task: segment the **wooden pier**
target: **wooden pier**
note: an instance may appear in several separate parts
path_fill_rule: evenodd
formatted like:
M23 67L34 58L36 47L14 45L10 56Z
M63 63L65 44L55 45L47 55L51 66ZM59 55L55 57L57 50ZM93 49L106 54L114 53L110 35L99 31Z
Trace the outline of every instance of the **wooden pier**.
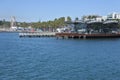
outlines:
M94 38L120 38L120 33L115 34L109 33L104 34L106 33L96 33L92 34L94 33L90 34L86 34L72 33L56 33L56 36L59 40L59 38L66 39L71 39L69 38L76 39L81 39Z
M58 39L81 39L94 38L120 38L120 33L115 34L109 33L105 33L107 34L103 33L96 33L92 34L94 33L90 34L86 34L72 33L63 33L49 32L20 32L19 35L19 37L56 37Z
M56 33L54 32L20 32L19 35L19 37L54 37Z

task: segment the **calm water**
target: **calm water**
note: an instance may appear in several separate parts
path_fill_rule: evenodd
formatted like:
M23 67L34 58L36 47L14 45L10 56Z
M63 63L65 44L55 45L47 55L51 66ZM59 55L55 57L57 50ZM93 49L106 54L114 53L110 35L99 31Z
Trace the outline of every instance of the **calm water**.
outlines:
M60 39L58 40L55 38L20 38L18 37L18 33L0 33L0 80L120 80L120 39L106 39L80 40L64 40Z

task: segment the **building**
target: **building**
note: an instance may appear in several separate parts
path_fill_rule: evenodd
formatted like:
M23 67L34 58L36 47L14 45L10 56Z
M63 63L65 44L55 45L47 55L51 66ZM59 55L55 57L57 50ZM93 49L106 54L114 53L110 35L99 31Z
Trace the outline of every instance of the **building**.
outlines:
M112 13L106 16L91 15L83 16L82 20L85 21L93 21L91 20L99 21L103 21L116 19L120 19L120 13L119 13L113 12L115 13Z
M99 22L107 19L106 18L106 17L95 15L87 15L89 16L85 16L81 19L86 22L87 21L99 21Z
M115 12L114 13L107 15L107 19L120 19L120 14Z

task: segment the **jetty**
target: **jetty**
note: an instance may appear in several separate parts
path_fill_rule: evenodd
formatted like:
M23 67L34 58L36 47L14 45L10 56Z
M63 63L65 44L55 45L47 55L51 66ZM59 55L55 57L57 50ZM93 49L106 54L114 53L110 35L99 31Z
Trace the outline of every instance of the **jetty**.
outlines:
M106 34L96 33L98 34L86 34L72 33L64 33L50 32L20 32L19 35L19 37L30 37L28 38L37 37L56 37L58 39L81 39L94 38L120 38L120 33L114 34L109 33L108 35L108 33Z
M109 33L108 35L108 33L106 34L99 33L95 34L86 34L72 33L56 33L56 38L59 39L85 39L92 38L90 39L95 38L120 38L120 33L114 34Z
M72 25L73 27L66 28L62 30L62 28L60 32L61 33L56 33L56 36L59 40L59 38L66 39L71 39L69 38L76 39L80 39L95 38L120 38L120 33L119 22L117 20L113 20L99 21L93 20L91 21L86 21L88 22L80 21L69 21L65 22L69 25L68 26Z
M54 37L56 33L54 32L20 32L19 35L19 37Z

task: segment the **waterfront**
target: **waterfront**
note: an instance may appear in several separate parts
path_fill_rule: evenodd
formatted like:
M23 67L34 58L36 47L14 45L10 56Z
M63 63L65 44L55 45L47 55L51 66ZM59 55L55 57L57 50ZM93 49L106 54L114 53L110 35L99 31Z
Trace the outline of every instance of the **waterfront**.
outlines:
M119 60L120 54L120 48L119 50L120 44L120 40L119 38L115 39L57 39L53 37L45 38L46 37L40 38L19 38L18 33L0 33L0 80L119 80L120 76L120 58Z

